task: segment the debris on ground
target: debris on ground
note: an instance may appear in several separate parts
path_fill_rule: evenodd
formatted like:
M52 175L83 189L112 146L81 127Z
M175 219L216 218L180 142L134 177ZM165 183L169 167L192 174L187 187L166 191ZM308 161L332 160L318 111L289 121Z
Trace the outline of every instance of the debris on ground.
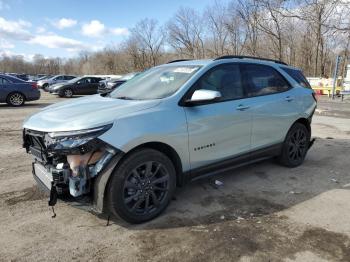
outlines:
M330 180L335 183L339 183L339 181L337 179L333 178Z
M214 180L211 184L214 188L219 189L217 188L223 187L224 183L222 181L218 180Z
M299 191L291 191L288 193L293 194L301 194L303 192Z

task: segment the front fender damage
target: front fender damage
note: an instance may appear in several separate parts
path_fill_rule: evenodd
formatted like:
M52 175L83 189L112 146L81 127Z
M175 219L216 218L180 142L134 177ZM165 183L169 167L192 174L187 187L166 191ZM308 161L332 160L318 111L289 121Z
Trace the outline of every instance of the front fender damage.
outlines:
M102 213L104 210L105 191L110 177L114 169L124 154L123 152L96 138L82 145L76 147L54 150L46 138L47 134L40 132L31 132L25 131L23 136L24 140L24 146L28 152L33 156L33 175L39 185L50 191L49 206L54 206L59 198L76 207L96 213Z

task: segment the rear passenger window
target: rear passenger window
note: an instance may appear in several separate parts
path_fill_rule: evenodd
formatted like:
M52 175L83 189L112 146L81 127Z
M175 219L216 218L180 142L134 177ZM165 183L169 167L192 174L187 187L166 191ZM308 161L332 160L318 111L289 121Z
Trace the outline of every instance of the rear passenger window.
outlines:
M282 68L283 72L284 71L290 76L298 83L302 86L306 88L312 89L309 83L301 71L296 69L286 68Z
M242 66L242 74L243 84L247 92L247 95L251 97L253 96L257 96L270 94L282 92L288 90L290 87L289 83L283 78L281 74L276 71L276 70L269 66L254 64L246 64Z
M241 82L241 78L239 66L236 64L226 64L228 65L223 65L216 67L203 75L195 85L195 89L193 91L201 89L216 91L219 91L221 94L221 101L231 100L236 99L243 98L244 94Z

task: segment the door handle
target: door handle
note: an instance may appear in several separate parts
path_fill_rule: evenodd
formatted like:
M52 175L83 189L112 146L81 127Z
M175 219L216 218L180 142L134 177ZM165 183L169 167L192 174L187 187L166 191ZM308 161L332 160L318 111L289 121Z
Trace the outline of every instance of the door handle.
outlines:
M294 98L290 96L287 96L285 99L285 101L290 102L294 100Z
M237 110L242 111L246 110L250 108L249 106L239 105L236 107Z

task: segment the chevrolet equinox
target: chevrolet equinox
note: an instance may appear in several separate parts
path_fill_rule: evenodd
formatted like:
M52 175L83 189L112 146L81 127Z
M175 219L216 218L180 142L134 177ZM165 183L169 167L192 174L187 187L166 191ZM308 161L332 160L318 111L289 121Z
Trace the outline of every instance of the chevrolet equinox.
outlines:
M301 165L311 144L311 121L316 105L314 93L301 71L280 61L242 56L226 56L211 60L177 60L150 69L140 74L109 94L84 97L51 105L31 116L24 122L23 137L24 147L33 157L32 172L38 183L51 192L49 205L54 205L57 199L66 196L89 207L96 213L109 212L131 223L140 223L153 219L165 210L174 193L176 187L196 178L273 157L286 167L295 167Z

